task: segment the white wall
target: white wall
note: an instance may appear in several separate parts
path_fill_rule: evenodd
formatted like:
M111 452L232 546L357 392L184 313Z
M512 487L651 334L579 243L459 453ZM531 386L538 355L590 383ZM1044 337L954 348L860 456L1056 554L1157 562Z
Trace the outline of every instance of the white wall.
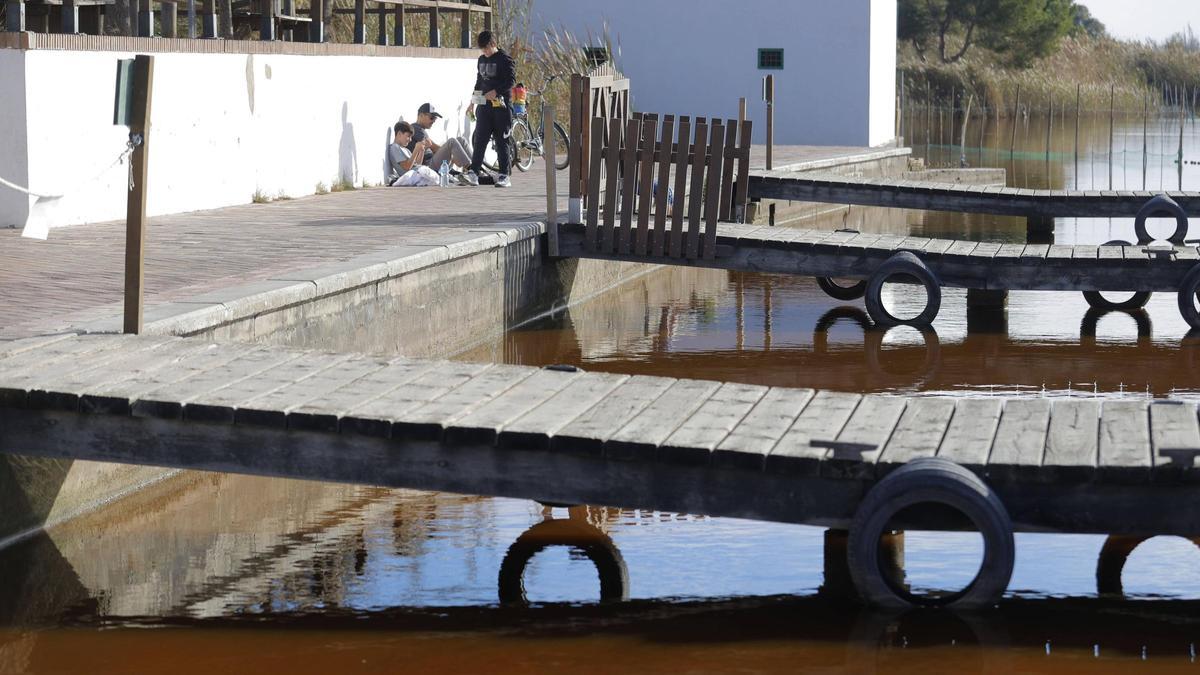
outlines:
M633 104L636 110L707 116L736 117L738 97L747 97L754 122L756 143L765 140L765 108L761 100L761 77L770 72L776 76L776 143L784 144L847 145L863 146L884 144L893 138L896 28L896 0L744 0L740 3L718 0L535 0L535 35L545 26L563 26L578 36L601 33L605 24L620 48L618 64L631 79ZM784 48L785 70L763 71L757 68L758 48Z
M0 178L22 186L28 186L28 172L25 129L26 113L24 97L19 94L24 88L24 51L0 49ZM29 212L30 198L24 194L0 185L0 227L5 227L24 224Z
M151 120L148 213L155 215L249 203L257 190L269 197L309 195L322 182L327 188L339 179L378 184L384 180L386 146L396 119L415 120L417 106L429 99L448 116L432 131L435 138L465 133L465 110L474 80L474 59L444 58L166 53L156 55ZM54 226L125 218L127 166L111 166L129 136L126 128L112 126L116 60L132 56L118 52L0 50L0 69L11 60L10 54L24 54L25 106L29 111L26 129L29 183L35 191L67 195L62 199L35 203L29 216ZM24 225L22 212L0 199L0 223Z

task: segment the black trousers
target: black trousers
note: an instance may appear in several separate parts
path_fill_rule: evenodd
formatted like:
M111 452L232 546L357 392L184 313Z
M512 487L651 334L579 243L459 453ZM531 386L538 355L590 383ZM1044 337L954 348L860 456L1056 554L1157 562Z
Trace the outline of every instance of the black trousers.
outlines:
M508 139L512 124L511 112L507 106L493 107L489 101L481 106L476 106L477 119L472 141L473 151L471 170L477 174L481 172L483 160L489 141L494 141L498 158L500 174L508 175L510 167L510 157Z

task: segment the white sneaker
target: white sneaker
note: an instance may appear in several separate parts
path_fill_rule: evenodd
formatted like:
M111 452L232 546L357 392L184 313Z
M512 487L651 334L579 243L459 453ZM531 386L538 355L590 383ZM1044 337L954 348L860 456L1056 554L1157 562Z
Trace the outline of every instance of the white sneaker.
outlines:
M468 170L459 175L458 181L461 185L468 186L479 186L479 181L478 176L474 171Z
M511 181L508 175L500 174L495 182L495 187L500 188L506 188L511 187Z

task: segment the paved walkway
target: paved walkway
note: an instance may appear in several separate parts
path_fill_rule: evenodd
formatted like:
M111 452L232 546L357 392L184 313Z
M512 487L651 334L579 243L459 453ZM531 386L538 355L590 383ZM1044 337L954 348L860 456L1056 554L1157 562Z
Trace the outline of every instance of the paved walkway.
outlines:
M474 226L545 220L545 175L539 162L527 173L514 175L514 186L507 190L485 187L474 189L370 189L151 218L145 270L147 307L179 300L220 288L267 279L284 272L321 266L404 245L453 243ZM47 242L20 238L20 230L0 230L0 340L52 332L122 313L124 221L53 229ZM834 147L776 147L777 166L879 152L875 149ZM566 211L567 173L558 172L560 210ZM756 145L752 157L761 163L762 149Z

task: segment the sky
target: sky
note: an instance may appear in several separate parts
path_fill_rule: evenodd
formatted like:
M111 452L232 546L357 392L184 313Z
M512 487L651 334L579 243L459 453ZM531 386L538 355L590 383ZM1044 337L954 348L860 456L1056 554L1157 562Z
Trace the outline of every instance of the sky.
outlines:
M1087 6L1093 15L1104 23L1110 34L1123 39L1144 39L1149 38L1161 41L1176 32L1182 31L1190 23L1193 31L1200 33L1200 0L1076 0L1081 4Z

